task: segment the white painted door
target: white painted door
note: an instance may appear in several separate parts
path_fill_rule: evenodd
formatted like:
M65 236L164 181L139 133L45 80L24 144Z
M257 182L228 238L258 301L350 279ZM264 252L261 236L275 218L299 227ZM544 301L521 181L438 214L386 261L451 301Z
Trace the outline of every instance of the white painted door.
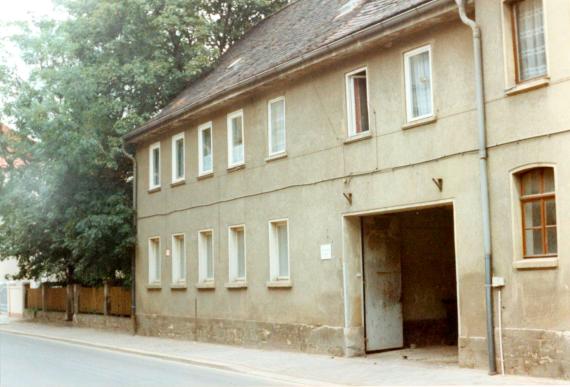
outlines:
M376 217L374 218L364 218L363 223L364 288L365 296L366 351L373 351L383 350L403 347L403 321L401 297L401 268L400 245L397 219L388 217Z

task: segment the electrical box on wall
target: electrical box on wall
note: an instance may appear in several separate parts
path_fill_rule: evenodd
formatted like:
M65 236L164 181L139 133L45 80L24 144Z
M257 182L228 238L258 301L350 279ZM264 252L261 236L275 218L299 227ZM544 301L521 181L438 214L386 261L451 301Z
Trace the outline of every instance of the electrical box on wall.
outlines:
M330 244L322 244L320 247L320 252L321 260L327 260L332 259L332 245Z
M492 277L492 287L504 287L505 285L505 281L504 277L494 277L496 276Z

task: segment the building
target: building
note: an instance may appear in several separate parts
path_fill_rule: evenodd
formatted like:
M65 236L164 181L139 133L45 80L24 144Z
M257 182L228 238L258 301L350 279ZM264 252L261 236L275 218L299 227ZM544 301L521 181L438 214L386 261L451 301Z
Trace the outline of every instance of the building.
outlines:
M460 20L456 2L449 0L297 0L259 24L223 56L214 70L197 81L145 125L129 133L124 140L136 145L138 183L137 316L140 333L351 356L410 345L423 346L447 344L456 346L461 367L505 366L506 372L570 378L570 239L564 237L570 212L569 111L566 104L570 96L568 44L570 3L552 0L490 1L468 2L467 13L477 21L482 35L488 166L480 170L473 31ZM489 193L493 288L486 286L484 193ZM481 170L488 172L488 191L480 189ZM486 287L495 304L486 314ZM487 340L487 320L494 335Z

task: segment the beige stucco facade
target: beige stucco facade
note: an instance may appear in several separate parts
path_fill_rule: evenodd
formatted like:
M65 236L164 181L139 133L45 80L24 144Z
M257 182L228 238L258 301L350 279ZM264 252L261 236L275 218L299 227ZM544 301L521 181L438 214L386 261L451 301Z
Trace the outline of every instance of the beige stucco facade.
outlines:
M357 355L365 352L361 218L367 216L444 206L452 209L457 298L459 363L467 367L486 367L484 276L478 147L476 126L473 57L471 31L461 23L450 1L449 11L400 31L389 31L324 63L284 77L163 128L160 134L137 142L138 185L137 312L140 333L343 355ZM493 275L504 278L502 319L505 365L508 372L570 378L570 239L566 237L570 224L570 108L569 3L561 0L544 0L548 59L547 85L511 95L509 30L501 1L477 0L477 20L482 29L489 154L489 166L493 253ZM523 261L519 206L513 173L535 164L555 167L558 228L558 256L544 260ZM403 59L405 51L431 44L435 118L413 128L406 125ZM371 134L353 142L347 136L345 74L363 67L367 68ZM269 281L269 221L287 218L289 227L290 287L272 287ZM286 99L287 157L268 160L267 101L280 96ZM244 224L246 232L246 287L232 288L228 285L228 226ZM227 170L227 114L240 109L244 111L245 167L235 170ZM198 231L213 229L215 287L198 289ZM212 120L214 175L198 179L197 126ZM186 234L187 286L171 286L171 235ZM185 183L171 186L171 137L185 132ZM148 286L148 238L160 236L161 286ZM149 193L149 145L160 140L161 188ZM321 260L320 246L332 245L332 259ZM443 179L441 192L431 179Z

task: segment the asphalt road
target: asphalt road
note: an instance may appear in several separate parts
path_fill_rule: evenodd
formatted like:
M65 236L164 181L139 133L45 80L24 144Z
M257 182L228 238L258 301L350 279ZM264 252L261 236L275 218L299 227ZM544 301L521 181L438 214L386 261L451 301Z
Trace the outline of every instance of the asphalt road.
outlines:
M0 387L31 386L37 387L48 386L106 386L260 386L270 386L287 385L282 382L218 369L205 367L98 349L0 332Z

